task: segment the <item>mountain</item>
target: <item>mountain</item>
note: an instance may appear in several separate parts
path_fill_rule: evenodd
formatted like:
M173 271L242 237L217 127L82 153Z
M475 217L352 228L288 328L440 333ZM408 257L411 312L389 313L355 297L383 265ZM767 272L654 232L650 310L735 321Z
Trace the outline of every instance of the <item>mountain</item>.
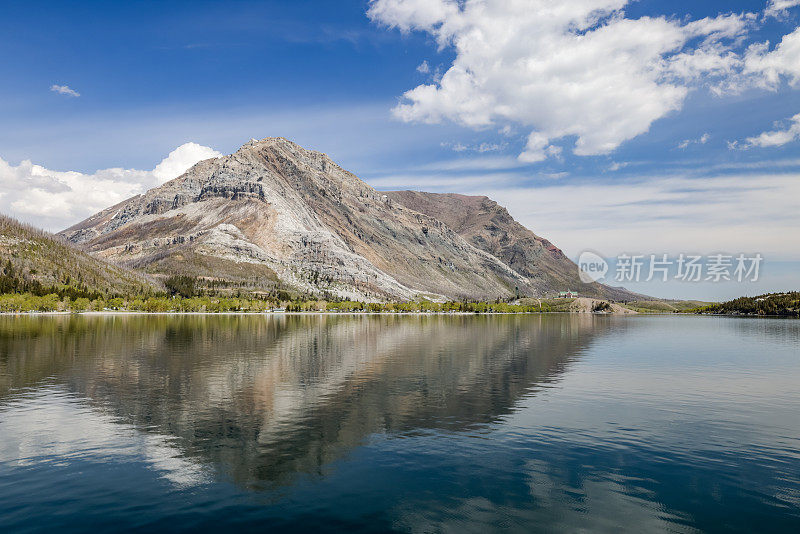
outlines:
M446 201L450 214L437 212L434 201L416 202L413 193L380 193L318 151L307 150L281 137L248 142L232 155L199 162L180 177L105 210L59 233L101 259L159 274L187 274L255 289L286 287L309 293L327 292L349 298L368 299L385 298L408 299L418 296L493 299L518 293L537 296L577 287L577 268L559 250L519 225L500 206L455 195ZM457 215L459 198L472 216L460 220ZM609 289L594 284L586 289L598 296ZM500 233L493 229L494 223L502 226ZM505 231L512 243L499 235Z
M552 293L554 288L569 288L587 296L619 300L629 300L633 294L625 289L596 284L585 284L579 279L577 266L561 250L546 239L538 236L515 220L506 209L486 196L470 196L450 193L444 194L409 191L385 192L392 200L413 210L435 217L454 230L473 246L491 254L528 279L530 285L541 295Z
M154 288L151 281L142 275L92 257L61 238L21 223L11 218L0 215L0 259L2 271L0 275L0 293L15 291L26 291L39 292L54 288L72 288L77 290L110 294L122 294L143 293Z

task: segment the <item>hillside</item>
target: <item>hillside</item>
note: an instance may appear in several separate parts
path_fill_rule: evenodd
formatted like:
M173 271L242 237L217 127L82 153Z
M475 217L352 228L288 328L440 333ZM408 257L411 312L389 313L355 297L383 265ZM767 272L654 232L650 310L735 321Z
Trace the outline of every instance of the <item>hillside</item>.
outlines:
M114 294L144 293L153 287L147 278L123 268L96 259L57 237L0 214L0 293L21 292L41 293L52 290L76 294L87 292L91 293Z
M640 313L652 313L656 314L671 313L679 313L694 309L711 304L710 302L693 300L645 300L643 301L631 301L625 302L625 306Z
M415 207L397 195L380 193L321 153L305 149L283 138L252 140L230 156L200 162L178 178L99 213L60 234L100 258L156 274L187 274L258 289L273 289L279 285L310 294L324 293L355 299L412 299L420 296L483 299L512 296L516 293L537 296L577 287L577 267L548 242L528 232L509 217L500 224L513 226L514 243L509 247L490 247L493 236L432 210ZM599 285L588 289L598 295L631 297Z
M688 311L693 313L714 314L760 316L779 316L800 317L800 292L787 292L785 293L773 293L760 295L753 297L742 297L721 303L717 303L693 309Z

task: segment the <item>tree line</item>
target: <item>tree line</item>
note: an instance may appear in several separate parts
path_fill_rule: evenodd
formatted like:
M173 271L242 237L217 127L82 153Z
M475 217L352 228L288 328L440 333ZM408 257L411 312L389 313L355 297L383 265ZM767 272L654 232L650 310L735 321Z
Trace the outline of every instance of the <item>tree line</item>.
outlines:
M499 298L495 301L457 301L437 302L425 299L405 302L366 302L338 299L328 293L321 299L296 294L280 289L264 294L244 293L240 291L230 294L200 286L197 278L185 275L176 275L164 279L164 291L129 295L104 293L81 286L65 284L45 286L35 279L16 270L9 260L0 273L0 312L45 312L124 311L147 312L196 312L211 313L244 312L258 313L279 309L291 312L381 313L524 313L555 311L545 302L531 305L512 304Z
M762 316L777 316L800 317L800 292L789 292L785 293L773 293L760 295L753 297L743 297L694 309L689 311L693 313L708 314L743 315Z

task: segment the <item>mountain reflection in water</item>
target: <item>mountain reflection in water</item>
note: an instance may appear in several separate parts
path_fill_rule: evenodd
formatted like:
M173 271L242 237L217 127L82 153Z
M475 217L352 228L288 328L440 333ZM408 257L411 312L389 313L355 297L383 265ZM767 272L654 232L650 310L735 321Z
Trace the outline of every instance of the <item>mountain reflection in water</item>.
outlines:
M183 456L216 466L245 487L289 483L296 472L321 473L326 464L346 454L373 433L414 433L429 429L462 430L487 424L510 412L520 396L551 384L604 325L584 316L563 320L504 317L425 316L413 321L393 316L288 315L284 316L159 316L19 318L0 320L0 353L16 357L0 359L0 395L43 384L58 385L86 400L97 411L152 434L174 436Z

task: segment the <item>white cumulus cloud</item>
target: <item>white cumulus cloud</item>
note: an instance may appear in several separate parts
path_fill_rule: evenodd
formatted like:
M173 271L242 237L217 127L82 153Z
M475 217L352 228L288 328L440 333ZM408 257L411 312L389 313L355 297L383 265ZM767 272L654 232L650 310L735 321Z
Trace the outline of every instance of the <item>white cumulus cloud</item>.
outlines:
M180 146L174 150L160 163L154 168L152 172L160 184L178 177L196 163L203 160L222 156L221 153L209 147L200 145L193 142L189 142Z
M754 44L749 47L744 58L743 75L747 78L742 83L776 91L784 79L793 87L800 87L800 27L792 32L784 36L774 49L770 51L768 42Z
M410 89L393 112L400 120L433 123L449 120L471 128L518 125L528 128L527 146L519 158L526 162L538 162L559 151L549 148L554 141L575 138L574 152L579 155L607 154L626 141L649 130L651 123L680 108L690 89L702 81L708 85L741 69L741 57L731 51L756 17L751 14L727 14L688 22L666 17L626 18L623 9L630 0L540 0L518 1L490 0L372 0L368 13L371 20L402 31L424 31L434 36L440 48L453 48L456 58L437 82Z
M81 97L80 93L66 85L60 85L54 84L50 86L50 91L58 93L64 95L72 97Z
M459 9L456 1L436 0L405 0L383 1L372 1L368 14L374 20L379 20L392 27L396 27L405 32L418 29L427 31L431 31L445 20L458 14Z
M186 143L173 151L151 171L117 168L104 169L88 174L72 171L59 171L51 170L27 160L15 166L0 158L0 212L13 216L40 227L55 231L65 228L97 212L178 176L199 161L222 155L213 149L193 143Z

